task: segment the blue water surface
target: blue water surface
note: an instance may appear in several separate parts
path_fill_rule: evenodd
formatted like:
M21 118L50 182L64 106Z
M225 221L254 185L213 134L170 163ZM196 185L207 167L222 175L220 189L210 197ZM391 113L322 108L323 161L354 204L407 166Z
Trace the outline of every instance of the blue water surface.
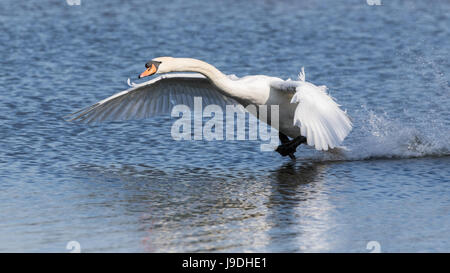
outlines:
M207 1L81 0L81 5L69 5L63 0L21 1L1 0L0 8L0 252L67 252L68 241L78 241L83 252L368 252L367 242L377 241L383 252L450 252L450 41L450 1L380 1L381 5L368 5L366 0L338 1L287 0L279 1ZM190 57L207 61L225 73L240 76L262 74L294 79L304 65L307 80L319 85L327 85L331 94L352 117L354 129L343 144L346 148L339 157L300 146L295 163L277 153L260 151L260 141L174 141L170 133L174 118L164 116L143 120L90 125L65 122L65 115L127 88L126 80L143 72L145 62L159 56Z

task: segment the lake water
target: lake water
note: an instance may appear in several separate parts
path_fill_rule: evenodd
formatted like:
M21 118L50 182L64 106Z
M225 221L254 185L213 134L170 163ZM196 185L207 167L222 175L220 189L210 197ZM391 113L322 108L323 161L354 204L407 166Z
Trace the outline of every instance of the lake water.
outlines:
M371 241L378 242L382 252L450 252L450 42L450 1L381 1L381 5L368 5L365 0L341 1L141 1L103 1L81 0L81 6L69 5L63 0L23 1L1 0L0 8L0 252L67 252L66 243L77 240L83 252L367 252L366 245ZM63 116L127 88L126 80L143 72L145 62L159 56L192 57L207 61L226 73L241 76L259 74L294 79L304 65L307 81L324 85L354 120L354 129L343 144L348 149L338 157L301 146L294 162L274 152L260 152L260 141L174 141L169 133L174 120L167 116L143 120L89 125L65 122Z

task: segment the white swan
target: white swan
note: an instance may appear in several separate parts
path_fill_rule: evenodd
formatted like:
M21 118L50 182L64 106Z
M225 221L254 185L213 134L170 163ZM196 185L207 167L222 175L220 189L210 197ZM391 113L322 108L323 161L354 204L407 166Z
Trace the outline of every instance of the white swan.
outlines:
M279 78L262 75L248 76L241 78L225 75L213 66L197 59L185 58L159 57L149 61L146 65L146 69L138 78L152 75L156 73L183 72L197 72L201 74L166 74L128 89L98 102L91 106L69 115L69 121L79 120L89 122L112 120L123 120L148 117L169 112L174 105L181 104L193 106L193 96L201 96L206 104L226 105L238 102L244 106L250 105L279 105L279 125L277 129L282 143L276 150L283 156L289 155L293 159L297 146L304 142L318 150L326 150L336 148L352 130L352 124L345 112L340 109L338 104L327 94L325 86L318 86L305 81L305 74L303 68L299 76L299 81L283 80ZM294 139L289 140L288 136Z

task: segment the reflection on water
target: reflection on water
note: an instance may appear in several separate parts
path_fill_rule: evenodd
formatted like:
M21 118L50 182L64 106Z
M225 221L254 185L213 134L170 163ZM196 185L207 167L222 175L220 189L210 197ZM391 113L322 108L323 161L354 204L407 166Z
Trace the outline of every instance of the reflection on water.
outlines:
M274 173L274 178L271 182L272 190L268 203L269 209L267 220L270 224L271 228L269 231L271 248L291 252L302 250L311 251L323 251L329 248L327 244L326 232L332 224L330 215L333 208L328 201L326 194L327 190L322 180L323 175L326 173L328 166L322 163L308 163L301 165L296 165L291 163L284 165ZM321 222L320 226L314 225L314 222Z
M92 180L99 181L96 186L107 187L105 181L113 181L118 179L123 183L121 193L125 200L120 200L124 211L139 212L140 216L138 221L137 228L141 234L140 242L143 251L155 252L160 251L235 251L239 250L254 251L319 251L327 249L326 231L331 224L330 212L333 208L327 200L327 191L322 178L329 166L321 163L297 163L290 162L273 171L269 171L267 176L258 176L250 175L237 178L214 176L206 169L168 171L159 170L142 164L138 166L105 167L82 165L77 168ZM315 222L321 222L320 226L313 227Z

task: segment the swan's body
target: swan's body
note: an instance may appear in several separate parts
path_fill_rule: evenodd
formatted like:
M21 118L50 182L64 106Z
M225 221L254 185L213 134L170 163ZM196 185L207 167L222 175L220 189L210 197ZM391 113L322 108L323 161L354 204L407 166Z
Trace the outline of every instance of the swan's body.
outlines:
M299 76L299 81L285 81L279 78L260 75L238 78L234 76L227 76L211 65L199 60L186 58L161 57L153 60L145 66L149 68L140 76L146 76L156 73L183 72L196 72L201 74L166 74L141 84L134 85L131 89L125 90L71 115L69 120L83 120L89 122L109 120L123 120L148 117L169 112L174 105L181 104L193 106L193 96L202 96L204 103L221 105L239 103L244 106L251 105L279 105L279 125L277 129L282 134L295 138L302 136L306 137L307 143L319 150L326 150L337 147L351 131L352 125L346 113L342 111L333 99L327 95L325 86L318 86L305 81L304 70Z

